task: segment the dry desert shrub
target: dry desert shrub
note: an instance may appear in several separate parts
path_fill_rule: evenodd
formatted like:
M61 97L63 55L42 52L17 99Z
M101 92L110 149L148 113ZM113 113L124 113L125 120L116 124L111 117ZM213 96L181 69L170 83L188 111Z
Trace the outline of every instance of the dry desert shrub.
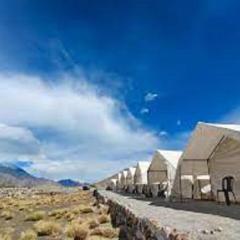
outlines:
M106 238L114 238L118 237L118 231L114 229L110 228L97 228L93 229L90 235L100 236Z
M106 238L114 238L118 237L119 234L117 230L116 229L108 228L104 228L103 231L103 236Z
M10 234L8 233L0 233L0 240L12 240L12 238Z
M83 206L79 205L81 206L75 207L71 210L72 213L77 214L81 213L81 209L82 209L85 207Z
M45 236L56 235L60 233L61 233L61 226L57 223L51 221L47 221L41 220L35 224L34 227L39 237L40 236Z
M84 221L82 217L78 217L71 222L74 223L80 224L84 223Z
M93 229L99 226L99 223L94 219L92 220L91 220L88 222L90 230L91 229Z
M72 221L75 217L75 216L72 212L68 212L64 215L65 219L67 219L68 221Z
M102 224L110 222L110 221L109 217L105 214L101 215L98 217L98 221L101 225Z
M92 208L90 207L84 207L86 208L82 208L81 211L82 214L93 213L94 212Z
M108 214L109 210L109 207L107 206L101 206L101 212L104 214Z
M55 216L56 221L57 220L62 218L64 216L60 214L59 214Z
M12 209L17 208L20 206L20 202L13 202L11 206Z
M45 211L37 211L30 213L27 217L26 215L25 221L38 221L43 219L46 215Z
M98 201L94 201L92 204L92 206L100 206L99 202Z
M25 206L21 206L17 209L20 211L23 211L27 208Z
M87 238L88 234L88 229L86 225L75 223L71 223L67 226L66 231L66 235L69 237L73 238L75 240L85 240Z
M101 228L98 227L98 228L93 229L90 234L92 236L102 236L102 232Z
M56 217L58 219L62 217L63 216L65 216L63 215L67 213L67 209L56 209L58 210L54 210L48 214L50 217Z
M7 201L7 203L10 207L11 206L13 205L13 201Z
M37 240L37 236L36 232L35 232L32 230L27 230L26 232L22 232L21 235L20 240Z
M13 218L13 215L10 211L6 210L2 212L0 216L6 220L9 220Z

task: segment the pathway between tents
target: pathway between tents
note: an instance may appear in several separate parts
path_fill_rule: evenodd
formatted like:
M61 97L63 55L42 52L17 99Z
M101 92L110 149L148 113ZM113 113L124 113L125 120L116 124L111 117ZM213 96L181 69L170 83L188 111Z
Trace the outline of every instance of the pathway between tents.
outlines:
M156 220L163 226L168 226L172 228L175 228L181 232L189 232L191 239L221 240L236 240L240 239L240 206L234 205L228 207L224 205L219 205L214 202L207 202L201 201L180 203L182 202L171 203L162 201L143 198L135 198L131 195L123 195L109 191L100 190L101 195L116 201L121 204L130 208L135 215L141 217L145 217ZM220 231L215 231L212 235L211 231L218 229Z

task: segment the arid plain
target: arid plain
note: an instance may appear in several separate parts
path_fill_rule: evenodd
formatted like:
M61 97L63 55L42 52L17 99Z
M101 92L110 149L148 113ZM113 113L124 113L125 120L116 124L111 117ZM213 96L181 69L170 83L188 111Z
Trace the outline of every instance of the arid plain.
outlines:
M76 188L76 189L69 191L50 192L48 191L29 189L5 189L0 196L0 240L24 240L47 239L68 239L83 240L87 239L91 240L104 239L118 239L118 229L114 229L111 225L107 207L96 202L90 191L83 191Z

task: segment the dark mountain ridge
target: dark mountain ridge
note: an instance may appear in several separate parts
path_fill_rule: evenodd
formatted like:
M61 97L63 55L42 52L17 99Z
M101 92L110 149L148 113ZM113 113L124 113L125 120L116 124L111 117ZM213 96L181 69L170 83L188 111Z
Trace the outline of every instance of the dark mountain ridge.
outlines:
M0 187L32 187L42 185L54 185L58 186L58 184L54 181L42 178L38 178L30 174L21 168L13 164L5 163L0 163Z
M57 182L63 186L68 187L73 187L82 186L83 184L77 181L70 179L61 179L63 180L60 180Z

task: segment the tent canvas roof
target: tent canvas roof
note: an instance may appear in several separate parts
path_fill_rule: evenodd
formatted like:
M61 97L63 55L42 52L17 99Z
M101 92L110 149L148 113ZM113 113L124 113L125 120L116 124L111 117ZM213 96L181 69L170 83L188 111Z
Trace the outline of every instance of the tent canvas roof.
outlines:
M132 167L128 168L128 174L131 174L129 175L134 176L136 169L136 167Z
M125 178L126 178L127 175L127 171L125 170L120 173L122 173L121 176Z
M162 150L158 149L157 152L165 159L175 168L177 168L178 162L182 154L182 151Z
M134 177L135 184L147 184L147 172L151 162L149 161L139 161L137 164L137 165Z
M239 131L240 133L240 125L232 124L217 124L205 123L206 125L213 126L220 128L223 128L235 131ZM202 124L204 124L203 122Z
M116 184L117 180L118 179L111 179L110 181L115 184Z
M121 171L120 173L117 174L117 180L120 180L122 175Z
M140 170L142 173L147 172L147 171L149 167L151 162L147 161L139 161L137 165L137 166Z
M240 140L240 125L218 124L212 124L199 122L197 126L191 137L191 138L181 158L184 159L190 159L194 160L201 159L208 159L215 148L224 136L232 137L232 138Z

